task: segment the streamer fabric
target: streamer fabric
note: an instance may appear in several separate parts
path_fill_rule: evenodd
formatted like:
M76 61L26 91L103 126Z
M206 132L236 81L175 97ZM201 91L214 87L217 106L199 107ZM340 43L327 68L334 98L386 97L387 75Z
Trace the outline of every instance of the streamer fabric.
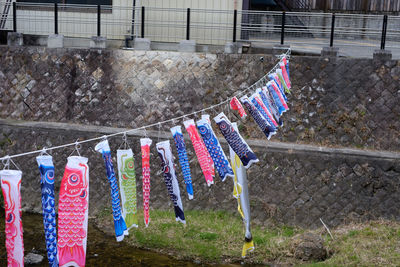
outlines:
M250 99L253 104L264 118L268 121L269 124L275 128L275 132L278 125L278 124L270 111L265 105L262 101L258 93L256 91L250 98Z
M237 198L238 204L238 211L242 217L243 221L245 225L245 241L242 250L242 257L246 257L247 253L254 251L254 244L251 232L250 225L250 218L251 220L250 211L249 195L248 188L248 184L246 170L243 165L236 153L230 147L230 156L235 176L234 177L234 197ZM232 123L233 128L238 131L236 123Z
M181 126L176 126L170 129L173 136L178 154L179 161L184 179L185 184L189 199L193 199L193 189L191 175L190 167L185 144L184 139L181 128Z
M284 89L276 72L272 74L271 74L268 76L270 80L275 82L279 90L283 96L286 102L287 102L287 98L285 94L285 90Z
M234 110L238 111L239 114L241 119L243 119L247 117L247 115L242 105L239 100L238 100L236 96L231 99L230 104L231 109Z
M276 129L277 128L272 125L265 119L254 105L247 96L244 96L240 99L242 102L246 107L253 118L254 120L262 131L266 136L268 140L275 134L276 134Z
M222 181L223 181L229 176L233 177L233 171L225 154L212 128L210 120L208 115L203 115L201 120L197 120L197 126L207 149L212 159Z
M289 90L290 88L291 90L291 85L287 71L286 66L284 62L280 62L279 64L281 69L282 75L283 78Z
M281 115L288 110L288 107L285 100L284 100L283 96L279 90L276 83L273 81L269 81L266 86L273 99L275 103L278 108L279 114L281 114Z
M152 140L148 138L141 138L140 141L141 145L142 161L142 177L143 199L144 221L146 227L148 227L150 220L149 210L150 192L150 162L149 164L150 156L150 145L152 144Z
M95 150L101 153L105 163L107 177L111 188L112 209L116 239L119 242L123 240L125 235L128 235L127 227L122 215L121 204L119 194L119 189L115 174L114 169L112 162L111 153L109 145L108 140L103 140L95 146Z
M134 227L138 227L137 208L136 178L135 169L135 165L134 160L133 153L131 149L117 149L117 161L119 178L119 182L121 197L122 215L126 224L128 230Z
M285 92L290 93L290 89L288 85L287 85L283 76L282 70L281 69L277 69L279 70L276 70L276 73L280 81L281 85Z
M212 170L211 169L210 158L211 158L207 150L203 141L200 136L194 123L194 120L186 120L188 121L184 121L184 125L189 134L191 140L196 154L201 168L205 177L208 186L209 186L214 183L213 178Z
M283 122L278 111L278 109L275 103L271 97L267 88L267 87L263 86L265 87L259 88L256 91L257 95L258 94L265 106L270 112L273 116L275 120L278 124L279 126L283 126Z
M282 61L284 64L286 68L287 75L290 81L289 65L289 61L286 57L285 55L282 59Z
M162 164L161 163L165 183L172 202L173 202L175 214L176 221L179 221L184 224L186 223L181 199L179 185L176 176L172 153L169 141L160 142L156 144L157 151L161 160Z
M47 257L49 262L49 266L53 267L58 267L57 242L56 213L55 210L54 182L55 176L53 163L52 156L48 155L37 156L36 159L38 164L41 177L41 191L42 195L41 200L42 202L43 220L45 236L47 253Z
M7 262L7 267L24 266L24 255L23 232L21 213L21 193L20 195L22 172L18 170L1 170L0 172L1 186L4 200L5 220L5 236L6 240Z
M58 227L58 253L60 266L76 266L80 267L85 266L87 239L88 213L89 197L89 168L87 164L88 159L80 156L71 156L67 158L67 163L60 187Z
M239 132L234 129L230 121L222 111L221 113L214 118L214 119L218 126L222 134L227 141L229 145L235 152L239 157L246 169L247 169L254 163L259 161L257 157L242 137Z

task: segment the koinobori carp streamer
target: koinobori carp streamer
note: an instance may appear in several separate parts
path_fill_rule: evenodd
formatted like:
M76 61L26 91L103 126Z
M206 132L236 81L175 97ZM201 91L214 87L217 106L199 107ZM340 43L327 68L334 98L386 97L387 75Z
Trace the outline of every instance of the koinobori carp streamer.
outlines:
M230 121L223 112L218 114L214 119L220 131L230 146L235 152L239 157L246 169L250 167L254 163L258 162L259 160L246 142L240 134L239 132L234 129Z
M95 146L95 150L101 153L105 163L107 178L109 182L111 190L112 210L115 232L117 241L122 241L125 235L128 235L127 227L122 214L119 189L115 174L114 168L112 162L110 147L109 148L108 140L103 140Z
M180 193L179 185L176 176L175 169L170 145L169 140L161 142L156 144L156 148L160 158L164 179L169 195L174 207L176 221L178 221L184 224L186 223Z

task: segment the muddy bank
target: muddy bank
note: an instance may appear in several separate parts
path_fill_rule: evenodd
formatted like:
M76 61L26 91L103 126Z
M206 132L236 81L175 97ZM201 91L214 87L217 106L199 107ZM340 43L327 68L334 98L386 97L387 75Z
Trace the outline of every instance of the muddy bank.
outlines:
M188 261L177 260L169 256L137 248L124 242L116 242L114 237L105 234L96 227L93 221L89 220L86 264L86 266L175 266L184 266L188 267L201 266L208 266L206 265L201 265ZM23 220L24 236L25 256L30 252L44 256L43 261L39 264L33 266L48 266L45 243L42 216L41 214L23 213ZM0 215L0 266L6 266L7 260L7 256L5 247L4 220L4 213ZM227 265L211 265L222 267Z

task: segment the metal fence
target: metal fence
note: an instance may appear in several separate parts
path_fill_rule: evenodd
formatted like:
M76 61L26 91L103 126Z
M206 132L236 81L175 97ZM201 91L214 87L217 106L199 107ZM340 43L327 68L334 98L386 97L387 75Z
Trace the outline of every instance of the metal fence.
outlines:
M343 14L296 12L250 11L166 8L144 7L108 6L51 4L14 3L8 7L8 13L0 14L0 29L13 30L26 34L45 35L56 33L69 37L89 38L96 35L104 36L108 39L123 40L127 38L144 37L153 41L168 42L176 43L184 39L196 40L198 44L211 44L222 45L229 41L250 42L272 44L280 43L291 44L308 44L324 46L329 45L382 47L381 41L389 47L395 49L400 49L400 16L353 14ZM6 3L0 2L0 12L7 9Z

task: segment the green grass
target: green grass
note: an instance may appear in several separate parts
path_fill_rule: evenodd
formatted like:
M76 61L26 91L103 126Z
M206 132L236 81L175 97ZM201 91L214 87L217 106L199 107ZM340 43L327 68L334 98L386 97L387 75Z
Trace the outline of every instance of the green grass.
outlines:
M244 226L239 214L235 215L230 213L219 211L186 211L185 215L187 223L186 226L175 221L173 213L169 211L151 210L150 213L151 220L148 228L145 228L143 222L139 221L139 228L131 231L128 241L136 246L171 252L181 258L189 259L198 258L210 262L218 262L222 259L230 259L230 261L239 261L244 240ZM250 262L262 262L274 260L284 257L288 252L289 238L296 234L302 232L300 229L287 226L270 228L266 228L259 226L252 226L252 232L256 248L255 252L250 254ZM139 213L139 218L143 215Z
M252 229L255 251L249 254L245 262L254 263L274 263L286 265L307 266L400 266L400 223L384 221L373 221L362 224L351 224L342 226L335 229L331 229L334 239L329 236L323 228L311 231L321 236L325 241L325 245L329 253L329 258L322 262L305 262L293 257L293 248L299 234L305 233L304 229L283 225L271 227L265 227L253 224ZM143 222L139 219L139 228L131 230L127 241L138 247L148 248L170 254L181 259L200 259L204 262L239 262L244 238L244 228L240 215L217 211L185 211L187 225L176 222L172 211L150 210L151 219L149 227L145 228Z

